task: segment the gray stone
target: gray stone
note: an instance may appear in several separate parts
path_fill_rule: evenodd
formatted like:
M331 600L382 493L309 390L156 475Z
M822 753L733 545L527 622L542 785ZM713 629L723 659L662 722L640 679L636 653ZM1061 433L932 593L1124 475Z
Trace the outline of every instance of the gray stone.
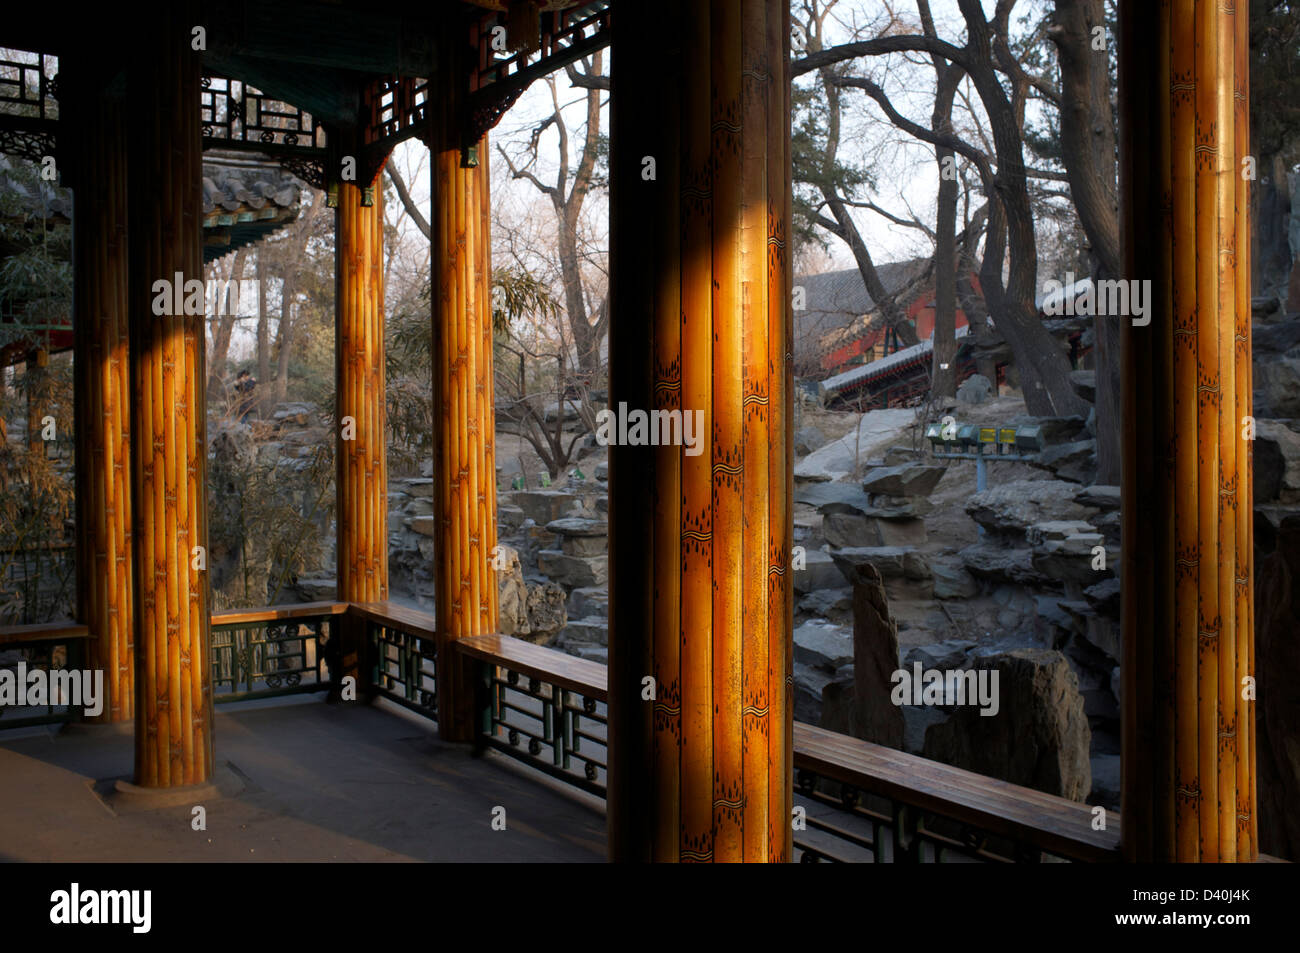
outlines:
M980 585L965 569L960 559L949 557L930 557L929 566L933 581L933 594L935 599L961 599L972 598L980 593Z
M1085 589L1084 595L1090 607L1098 614L1117 619L1119 618L1121 588L1119 580L1112 577Z
M864 568L869 565L874 568L884 578L902 578L905 573L905 557L910 550L899 547L858 547L839 550L830 554L842 574L851 584L856 584L863 578Z
M965 639L954 639L925 645L915 646L910 649L903 660L903 668L910 669L915 662L921 662L923 670L934 669L944 670L962 668L967 664L969 652L978 643Z
M898 497L924 497L929 495L947 471L946 466L938 466L921 463L907 463L896 466L875 468L867 474L862 483L863 488L867 493Z
M932 573L924 557L914 551L905 551L903 558L903 570L905 578L915 581L927 580L932 578Z
M920 755L924 748L925 733L931 725L939 724L947 720L949 713L940 708L928 706L910 706L902 706L904 725L904 739L903 750L909 753Z
M1090 754L1091 733L1077 679L1067 659L1059 652L1040 649L1019 649L984 657L976 664L999 672L997 715L983 716L978 706L958 706L946 722L931 727L925 734L924 757L1081 802L1092 790Z
M499 504L497 509L498 525L510 532L517 531L523 524L526 517L520 507L510 504Z
M825 515L822 524L822 535L826 542L837 548L852 547L875 546L880 544L880 534L877 528L876 521L855 513L832 512Z
M794 686L795 690L794 709L794 719L808 724L819 725L821 721L822 699L823 690L835 677L823 669L803 664L796 660L794 664Z
M963 404L972 405L978 405L992 398L995 392L992 382L986 376L975 374L966 379L958 386L956 394L958 401Z
M1090 483L1096 474L1096 440L1084 440L1050 446L1027 461L1031 466L1052 472L1056 478L1076 483Z
M1116 511L1120 509L1122 498L1120 486L1095 484L1081 489L1075 494L1074 500L1082 506L1096 508L1105 512Z
M920 518L932 512L936 506L926 497L899 497L873 493L869 498L871 507L865 511L868 516L885 520L903 520Z
M819 667L830 672L854 660L854 652L852 630L847 627L814 620L795 629L793 633L793 649L795 661L810 666Z
M405 515L412 516L428 516L433 514L433 508L431 500L424 498L414 498L409 501L402 511Z
M545 525L566 515L578 500L575 495L558 490L548 489L515 491L511 496L511 502L522 510L526 517L541 525Z
M1025 585L1041 585L1050 582L1049 577L1034 567L1032 560L1033 552L1028 549L1008 549L986 540L967 547L960 551L959 556L969 572L975 577L996 582L1006 582Z
M1278 420L1257 419L1256 424L1256 437L1253 448L1255 502L1260 503L1280 502L1285 503L1300 503L1300 435Z
M819 590L809 593L798 602L797 609L802 614L824 618L837 624L852 623L852 591L848 588Z
M564 591L556 584L548 582L529 586L527 608L530 632L530 640L542 644L549 643L566 625L568 621Z
M815 450L795 465L795 480L820 481L834 481L850 475L867 461L867 453L877 445L893 438L896 433L915 422L915 412L909 409L887 409L872 411L864 414L858 426L843 437Z
M608 481L608 461L602 461L595 466L593 473L595 479L601 481Z
M608 537L608 525L606 521L579 517L566 517L554 520L546 524L546 529L550 532L567 537Z
M892 674L896 670L899 651L896 624L891 615L881 575L870 563L854 566L853 606L854 622L852 640L853 661L851 681L843 668L823 690L822 727L893 748L901 748L903 741L903 719L901 710L893 703L890 691Z
M805 550L803 567L794 569L793 587L796 592L805 593L821 589L837 589L846 586L846 580L830 555L819 550Z
M528 590L524 580L517 550L505 544L499 544L495 560L498 585L498 627L501 634L526 638L531 632L527 613Z
M608 646L608 620L597 617L569 620L562 633L561 638L565 644L571 646L577 644Z
M1034 524L1026 529L1026 540L1032 545L1038 546L1054 542L1063 542L1083 534L1095 535L1091 523L1079 520L1051 520Z
M1027 528L1033 524L1053 520L1085 520L1094 511L1076 501L1077 485L1059 480L1018 480L999 484L972 495L965 505L966 513L989 532L1023 538Z
M857 485L848 483L818 482L797 485L795 491L795 502L814 507L823 515L835 512L865 515L871 507L867 496Z
M807 426L799 429L793 436L793 441L795 453L802 456L811 453L826 443L825 435L816 427Z
M432 499L434 492L434 481L430 478L412 478L402 481L402 486L411 496Z
M608 590L604 587L580 587L573 590L569 595L567 607L573 616L578 618L593 617L608 618Z
M608 538L603 536L599 537L568 536L563 538L561 545L562 551L568 555L583 557L591 557L607 555L608 551Z
M539 572L568 589L601 585L606 583L608 556L586 557L572 556L557 550L543 550L538 553L537 561Z

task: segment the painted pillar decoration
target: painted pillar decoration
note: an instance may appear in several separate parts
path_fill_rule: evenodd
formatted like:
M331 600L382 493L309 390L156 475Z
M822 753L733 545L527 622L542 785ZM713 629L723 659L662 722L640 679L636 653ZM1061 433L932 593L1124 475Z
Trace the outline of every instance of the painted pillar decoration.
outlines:
M337 478L338 600L354 602L385 601L388 597L388 563L383 255L383 218L381 190L375 189L373 205L362 206L363 190L351 182L339 187L336 223L336 310Z
M126 129L121 99L93 95L91 88L81 87L76 97L76 127L75 213L73 217L75 371L77 464L76 469L78 618L89 630L87 665L104 671L106 702L98 723L129 722L134 712L134 658L130 411L131 402L128 357L128 286Z
M498 624L498 585L492 559L497 542L494 394L490 249L489 142L485 134L472 150L464 148L461 89L453 85L431 107L432 195L432 300L434 431L435 581L438 652L438 714L440 733L445 740L468 741L473 738L473 684L470 666L455 664L447 643L463 637L495 632ZM444 47L451 58L463 53L453 42ZM463 76L453 68L448 75Z
M1121 5L1121 65L1125 257L1129 277L1154 281L1155 299L1151 324L1124 330L1123 733L1122 836L1125 856L1132 861L1253 861L1258 854L1255 790L1252 471L1249 221L1248 4L1201 0L1159 0Z
M131 331L129 357L132 398L132 460L135 564L136 732L135 783L149 788L200 784L210 778L213 767L209 580L207 571L205 345L202 308L174 307L181 295L173 286L177 278L202 283L201 222L200 56L191 48L190 29L197 13L191 1L168 6L156 5L139 18L139 44L129 61L128 95L130 104L129 230ZM160 281L169 291L158 294Z
M698 455L679 445L610 447L611 583L609 830L611 859L639 861L788 861L791 853L792 696L791 583L791 372L788 4L777 0L702 0L621 8L613 61L611 249L613 308L610 348L610 405L674 412L699 420L705 440Z

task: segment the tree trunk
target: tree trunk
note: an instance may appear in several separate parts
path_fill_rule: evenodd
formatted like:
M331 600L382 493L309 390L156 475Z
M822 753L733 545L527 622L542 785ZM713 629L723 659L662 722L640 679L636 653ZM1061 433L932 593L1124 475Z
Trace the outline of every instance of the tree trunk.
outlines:
M259 402L262 406L262 413L266 411L266 389L269 383L270 374L269 327L269 314L267 304L267 281L268 263L265 259L267 253L265 248L259 248L257 256L258 304L257 344L257 386L261 395Z
M970 74L988 115L997 157L996 196L1002 207L990 196L990 234L996 218L1001 217L1010 260L1007 282L1002 285L1002 254L986 257L980 280L994 320L1012 349L1028 413L1038 416L1086 415L1086 403L1074 392L1069 379L1070 364L1062 348L1040 320L1035 304L1037 273L1036 239L1018 111L1006 96L994 64L989 25L979 0L958 0L968 28L972 70ZM1001 241L992 248L1002 249Z
M1073 201L1092 250L1094 281L1120 278L1120 263L1115 126L1110 96L1109 56L1092 48L1093 29L1105 26L1105 0L1057 0L1053 24L1047 33L1057 47L1061 78L1061 146ZM1094 317L1096 382L1097 483L1119 485L1120 477L1122 424L1120 418L1120 322L1124 317L1100 315Z
M955 397L957 381L956 305L957 291L956 220L959 191L957 179L955 151L949 148L937 147L936 152L939 174L936 221L935 266L935 322L933 336L932 397ZM951 115L957 87L964 72L959 67L947 66L936 56L935 63L937 75L936 98L932 119L934 132L941 135L952 135Z
M276 342L277 352L277 370L274 389L274 403L286 402L289 359L291 351L292 335L292 300L296 292L296 275L292 263L286 270L282 280L281 297L281 312Z
M238 305L237 293L232 299L228 293L217 300L216 326L213 343L211 367L209 375L209 388L221 392L224 388L224 379L228 372L228 356L230 341L237 317ZM238 289L244 273L248 252L245 247L236 252L230 268L227 289Z

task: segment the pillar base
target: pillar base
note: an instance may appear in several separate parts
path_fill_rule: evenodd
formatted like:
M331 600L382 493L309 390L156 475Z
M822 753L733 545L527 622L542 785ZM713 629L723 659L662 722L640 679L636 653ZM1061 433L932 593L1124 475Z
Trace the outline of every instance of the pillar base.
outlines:
M227 797L236 797L245 790L245 780L228 765L223 764L217 767L213 779L203 783L179 787L153 788L140 786L124 779L102 782L106 789L101 789L101 797L115 814L148 812L178 806L191 807L197 805L207 806L210 802Z
M102 723L87 721L64 723L59 734L78 736L105 737L130 737L134 735L135 724L133 718L123 721L108 723Z

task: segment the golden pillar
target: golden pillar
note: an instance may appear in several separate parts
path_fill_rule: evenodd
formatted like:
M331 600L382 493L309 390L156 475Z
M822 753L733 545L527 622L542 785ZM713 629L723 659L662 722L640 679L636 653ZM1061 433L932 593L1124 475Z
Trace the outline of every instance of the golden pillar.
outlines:
M494 395L490 244L489 145L485 134L473 149L463 148L464 113L460 89L463 73L451 68L452 84L433 106L431 132L433 213L432 281L434 435L436 628L438 640L438 721L443 739L468 742L473 737L473 685L471 668L458 662L448 643L460 638L497 631L498 589L492 561L497 541ZM447 43L448 59L468 65L467 51Z
M1124 329L1123 744L1122 839L1127 858L1145 861L1253 861L1257 856L1254 779L1252 565L1250 271L1249 260L1248 5L1201 0L1121 4L1122 178L1126 274L1131 279L1153 281L1151 322Z
M134 617L136 658L136 784L149 788L198 784L210 779L213 762L206 501L205 346L201 292L187 302L186 287L202 288L201 218L200 57L190 46L195 14L193 3L153 5L139 19L139 43L131 58L128 85L130 108L129 218L131 327L129 359L132 394L132 459L136 600Z
M88 666L103 670L107 697L99 724L131 721L134 708L133 582L130 431L130 391L128 357L128 285L126 133L121 99L95 95L89 86L82 86L72 95L76 141L74 182L76 205L73 220L75 369L78 620L89 628Z
M363 189L346 182L339 187L336 227L336 391L338 437L337 442L337 561L339 601L355 602L385 601L388 597L388 560L383 255L382 251L383 221L381 190L375 188L373 205L363 206Z
M682 440L610 447L611 600L609 829L612 860L786 861L791 852L792 688L791 628L790 267L786 237L790 213L788 9L780 0L710 0L621 10L617 35L636 38L613 55L611 236L612 240L611 408L681 414Z

